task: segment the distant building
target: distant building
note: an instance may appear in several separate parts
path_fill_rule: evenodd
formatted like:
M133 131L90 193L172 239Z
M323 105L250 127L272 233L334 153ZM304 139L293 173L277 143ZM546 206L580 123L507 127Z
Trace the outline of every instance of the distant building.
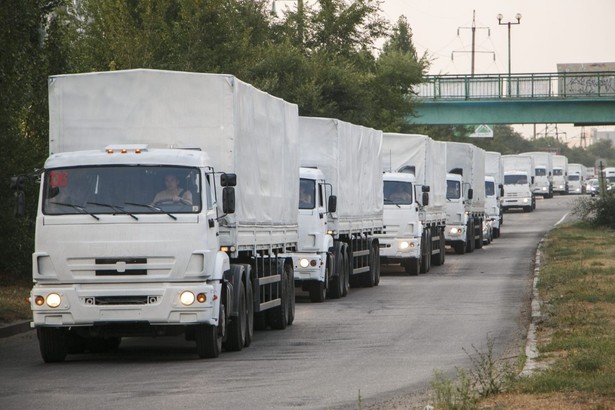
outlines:
M596 128L590 128L590 144L593 144L599 141L606 140L610 140L614 148L615 146L615 130L600 130Z

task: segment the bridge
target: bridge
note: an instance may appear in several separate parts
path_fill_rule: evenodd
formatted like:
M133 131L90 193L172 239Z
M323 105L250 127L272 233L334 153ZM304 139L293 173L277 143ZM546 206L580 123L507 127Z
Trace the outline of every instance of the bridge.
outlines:
M548 123L572 123L576 125L615 125L615 71L604 72L568 72L529 74L442 75L426 76L423 83L415 87L416 99L415 117L409 117L408 122L415 124L433 125L446 124L525 124Z

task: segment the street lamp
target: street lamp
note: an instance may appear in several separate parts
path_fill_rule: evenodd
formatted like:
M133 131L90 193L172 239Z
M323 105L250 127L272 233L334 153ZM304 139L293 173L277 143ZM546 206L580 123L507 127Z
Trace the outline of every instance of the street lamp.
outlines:
M515 15L517 22L502 22L503 16L500 12L497 16L499 25L508 25L508 94L510 97L511 91L511 25L516 25L520 24L521 16L520 12Z

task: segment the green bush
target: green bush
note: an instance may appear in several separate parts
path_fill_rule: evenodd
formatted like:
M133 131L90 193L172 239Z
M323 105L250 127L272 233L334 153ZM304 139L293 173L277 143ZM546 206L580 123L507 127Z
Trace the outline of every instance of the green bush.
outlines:
M613 229L615 229L615 194L608 192L603 195L596 197L583 197L576 200L572 212L586 222L595 227L603 227Z

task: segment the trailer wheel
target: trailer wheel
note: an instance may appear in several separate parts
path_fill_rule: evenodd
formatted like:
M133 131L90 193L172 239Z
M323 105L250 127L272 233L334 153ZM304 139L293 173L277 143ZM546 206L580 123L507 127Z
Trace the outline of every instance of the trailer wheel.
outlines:
M468 253L472 253L475 249L475 241L474 234L475 236L474 224L473 220L469 222L468 222L466 238L466 252Z
M343 243L337 242L334 247L334 252L335 268L333 274L330 278L329 283L328 296L333 299L339 298L343 296L343 291L345 279L345 273L346 269L345 264L345 248Z
M327 293L327 289L329 288L329 280L333 266L332 256L328 253L326 257L325 268L325 282L316 281L309 284L309 290L310 298L311 302L316 303L321 303L325 301Z
M431 233L429 229L426 229L423 233L422 244L421 246L422 250L421 254L420 273L425 273L429 272L431 263L431 252L432 248L431 237Z
M65 360L68 352L67 348L66 333L65 329L61 328L39 327L37 329L37 333L41 355L44 361L48 363L53 362L61 362Z
M226 350L231 351L240 351L244 347L246 339L247 319L248 312L247 311L247 304L245 298L246 295L244 282L240 281L239 287L238 310L238 317L231 317L228 326L228 334L225 346Z
M217 358L222 350L222 344L224 339L226 323L224 305L220 302L220 309L218 325L217 326L205 324L195 325L195 338L197 353L200 358Z
M254 327L254 294L253 289L251 284L246 287L246 295L247 311L246 326L244 347L249 347L253 338Z
M380 275L381 271L380 262L379 244L376 242L372 242L373 259L374 279L374 286L378 286L380 281Z
M433 255L431 261L434 266L440 266L444 264L445 258L445 241L444 234L442 230L437 230L437 235L439 236L438 245L437 243L439 252L440 253Z
M280 273L280 269L278 267L281 278L279 284L280 291L278 295L281 304L267 311L268 322L272 329L281 330L285 329L288 323L288 308L289 310L288 301L288 291L287 287L288 283L285 272L283 266Z
M374 255L373 249L370 243L368 258L368 264L369 270L360 274L361 278L361 285L364 287L373 287L375 283Z
M482 221L481 221L479 229L479 238L475 240L475 249L481 249L483 246L483 240L484 238L482 226ZM475 229L477 228L475 225Z
M347 244L344 244L343 248L344 260L345 260L344 265L345 266L344 273L344 279L342 283L343 284L342 289L342 297L347 296L350 285L350 279L351 273L353 269L352 260L352 255Z
M288 304L287 319L287 323L289 326L293 324L295 316L295 297L294 274L292 262L287 261L284 265L284 269L286 277L287 285Z

